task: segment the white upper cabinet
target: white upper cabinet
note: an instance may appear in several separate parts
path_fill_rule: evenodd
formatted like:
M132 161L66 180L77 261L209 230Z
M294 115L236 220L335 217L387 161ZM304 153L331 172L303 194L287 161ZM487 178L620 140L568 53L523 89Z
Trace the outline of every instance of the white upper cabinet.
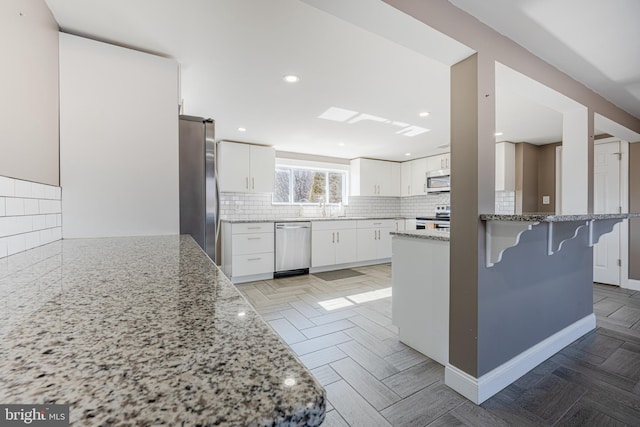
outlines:
M422 195L427 194L426 189L426 182L427 162L427 158L419 158L421 159L416 159L409 162L411 165L411 182L410 195Z
M515 144L508 142L501 142L496 144L495 161L495 191L515 191Z
M433 171L450 169L450 153L446 153L444 154L427 157L427 171L429 172Z
M351 161L350 166L351 195L356 196L394 196L396 197L400 195L400 174L399 165L395 162L384 161L358 158Z
M413 193L411 192L412 188L412 162L409 161L401 163L401 197L409 196Z
M219 185L220 191L225 192L273 192L274 186L275 156L275 149L271 147L223 141L218 143L217 153L218 157L217 161Z

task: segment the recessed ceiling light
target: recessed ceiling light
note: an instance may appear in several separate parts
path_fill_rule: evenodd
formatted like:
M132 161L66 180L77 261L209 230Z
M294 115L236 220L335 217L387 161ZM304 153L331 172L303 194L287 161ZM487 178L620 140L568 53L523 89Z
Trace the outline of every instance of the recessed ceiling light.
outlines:
M337 144L340 146L345 146L345 143L341 142Z
M406 156L410 156L412 154L408 152L403 154Z
M497 132L493 135L498 136L502 136L503 134L503 132Z
M425 111L426 112L420 112L419 115L421 117L426 117L430 115L430 113Z
M284 81L290 83L295 83L300 81L300 78L296 75L291 74L289 75L285 75L283 78Z
M243 127L239 127L237 130L241 132L245 132L246 130L247 129Z

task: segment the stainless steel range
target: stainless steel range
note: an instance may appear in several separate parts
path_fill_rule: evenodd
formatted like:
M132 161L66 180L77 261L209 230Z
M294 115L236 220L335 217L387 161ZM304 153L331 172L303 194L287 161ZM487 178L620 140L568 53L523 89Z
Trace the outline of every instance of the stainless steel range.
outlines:
M416 217L416 229L440 229L448 231L450 228L450 205L437 205L435 209L435 214L431 216L426 216Z

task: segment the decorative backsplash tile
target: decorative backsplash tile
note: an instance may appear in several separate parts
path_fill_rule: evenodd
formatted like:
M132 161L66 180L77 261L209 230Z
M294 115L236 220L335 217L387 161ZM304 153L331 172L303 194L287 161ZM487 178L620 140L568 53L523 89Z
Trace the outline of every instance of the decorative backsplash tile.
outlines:
M419 196L405 197L377 197L353 196L349 198L349 204L341 207L335 206L325 206L325 216L346 216L391 217L407 217L412 218L423 215L433 215L437 204L448 204L450 199L449 193L440 193ZM322 208L318 205L273 205L271 193L236 193L226 192L220 194L220 213L222 219L278 219L302 217L322 217Z
M62 238L61 187L52 186L0 176L0 258L20 252L58 240Z
M495 191L495 214L515 214L515 191Z

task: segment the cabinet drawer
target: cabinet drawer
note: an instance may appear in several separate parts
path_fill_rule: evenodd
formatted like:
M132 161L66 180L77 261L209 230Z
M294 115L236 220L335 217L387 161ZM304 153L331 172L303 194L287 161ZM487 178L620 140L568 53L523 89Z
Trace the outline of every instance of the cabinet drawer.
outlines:
M232 255L237 255L261 253L270 252L274 252L274 232L268 233L240 234L232 235Z
M273 251L269 253L238 255L232 257L232 277L269 273L274 272L274 256Z
M351 229L356 228L356 221L352 220L327 220L323 221L312 221L312 230L332 230Z
M395 231L395 220L391 219L376 219L372 220L357 220L357 228L359 229L370 228L374 228L378 229L383 228L393 228Z
M264 222L262 223L238 223L232 224L232 234L261 233L270 232L274 232L274 222Z

